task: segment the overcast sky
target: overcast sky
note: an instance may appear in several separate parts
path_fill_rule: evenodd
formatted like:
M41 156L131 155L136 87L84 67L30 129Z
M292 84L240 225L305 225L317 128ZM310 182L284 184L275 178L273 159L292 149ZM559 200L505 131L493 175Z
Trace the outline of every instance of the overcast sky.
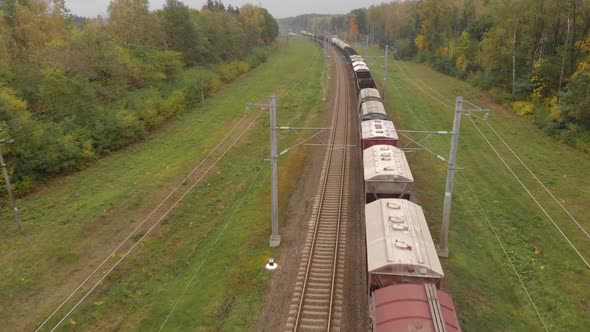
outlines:
M265 8L276 18L280 18L312 13L339 14L347 13L353 9L366 7L384 2L386 0L285 0L249 0L223 0L224 5L242 6L247 3L257 4L259 3ZM108 5L111 0L66 0L67 7L71 10L72 13L80 16L93 17L100 14L102 15L106 14ZM191 7L200 9L207 0L183 0L182 2ZM152 10L161 8L166 0L150 0L150 6Z

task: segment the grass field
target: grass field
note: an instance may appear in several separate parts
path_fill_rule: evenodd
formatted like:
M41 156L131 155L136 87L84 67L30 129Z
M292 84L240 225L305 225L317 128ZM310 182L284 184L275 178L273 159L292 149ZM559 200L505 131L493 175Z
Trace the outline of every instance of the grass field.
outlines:
M100 160L92 167L51 182L18 202L25 222L25 233L18 233L8 211L3 211L0 231L0 325L15 330L32 330L42 322L104 257L127 235L124 231L147 215L184 177L195 163L202 159L243 114L247 102L266 102L271 93L290 88L278 98L279 125L312 125L317 121L321 103L321 73L323 62L320 49L309 40L294 39L287 45L282 45L269 61L225 87L218 95L208 100L205 108L195 110L171 122L140 143ZM268 285L269 275L263 268L268 257L276 253L267 247L270 230L269 166L262 160L268 156L268 117L264 114L246 138L228 154L204 181L200 183L145 241L85 300L61 326L59 330L158 330L190 280L194 279L165 326L165 330L250 330L257 319ZM300 149L286 155L280 162L281 192L280 198L283 207L303 168L306 150ZM280 136L280 149L301 139L294 134ZM51 329L72 305L70 301L44 328ZM132 237L136 242L141 234Z
M450 257L442 260L446 273L445 287L452 293L464 331L540 331L544 323L550 331L587 331L590 324L590 271L564 238L503 164L467 117L462 118L458 166L465 169L457 172L449 239ZM393 62L390 57L385 106L398 128L416 130L451 130L455 96L461 96L480 106L493 109L488 122L586 230L590 230L590 222L587 218L590 208L590 157L548 137L535 127L530 119L519 117L495 104L487 94L463 82L441 74L424 65L408 62ZM475 119L475 123L553 219L586 260L590 259L590 240L499 140L483 120ZM433 236L438 244L446 171L446 164L425 151L410 153L410 164L417 182L419 203L425 208ZM425 146L443 156L448 157L450 136L433 136L424 141ZM369 64L378 81L383 80L383 59L373 58ZM422 139L425 135L411 134L412 139ZM377 56L383 52L373 48L371 54ZM522 285L515 272L521 277ZM530 301L523 284L530 295ZM538 308L538 315L532 303Z

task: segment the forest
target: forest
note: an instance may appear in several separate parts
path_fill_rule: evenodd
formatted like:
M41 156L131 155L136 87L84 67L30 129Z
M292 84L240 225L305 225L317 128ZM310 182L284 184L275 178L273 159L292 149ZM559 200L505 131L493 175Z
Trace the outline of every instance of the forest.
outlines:
M107 17L85 18L72 15L62 0L0 0L0 131L1 145L16 193L22 195L32 190L37 183L88 165L104 154L144 138L152 130L174 116L200 106L206 97L215 93L225 83L265 61L278 34L278 25L266 9L249 5L240 8L210 0L199 10L190 8L179 0L167 0L162 9L149 11L149 0L114 0L109 4Z
M346 15L306 15L279 22L286 25L320 33L327 31L347 38L351 43L356 40L364 43L367 37L373 42L394 47L396 57L428 63L441 72L461 78L490 91L492 96L508 108L521 115L530 117L539 127L560 140L590 154L590 0L409 0L401 2L392 2L353 11Z

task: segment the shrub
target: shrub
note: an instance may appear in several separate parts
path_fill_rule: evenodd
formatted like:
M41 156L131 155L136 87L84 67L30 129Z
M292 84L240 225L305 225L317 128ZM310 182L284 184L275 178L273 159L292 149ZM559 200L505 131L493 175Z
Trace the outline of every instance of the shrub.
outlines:
M512 104L511 110L522 116L527 115L532 115L534 111L535 108L533 103L528 102L524 101L517 101Z
M160 105L161 114L166 118L172 115L176 115L185 112L187 108L186 97L182 90L175 90L165 100L164 99Z
M156 89L151 89L143 93L138 95L138 100L134 104L134 108L139 119L143 121L145 125L148 130L153 128L162 122L162 116L160 113L160 107L161 99L160 94Z
M220 65L218 71L222 81L227 83L233 81L239 74L238 62L231 62L229 63Z
M238 64L238 70L240 74L242 74L247 73L250 69L250 67L248 63L243 61L240 61Z

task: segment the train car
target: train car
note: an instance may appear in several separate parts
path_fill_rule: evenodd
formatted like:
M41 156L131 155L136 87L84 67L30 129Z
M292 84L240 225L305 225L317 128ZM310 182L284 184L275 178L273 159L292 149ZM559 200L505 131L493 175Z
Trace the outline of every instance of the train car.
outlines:
M351 55L350 57L349 55L350 62L359 61L363 61L364 63L364 58L363 60L362 56L358 55Z
M388 120L388 118L383 105L380 101L371 100L363 103L360 108L360 113L361 121L373 120L375 119L384 120Z
M390 145L375 145L363 150L364 185L365 183L365 198L367 203L384 198L399 198L410 199L414 185L414 180L405 154L402 150Z
M352 67L354 68L358 66L364 66L368 68L367 64L363 61L358 60L360 61L355 61L351 63Z
M369 69L366 65L358 65L353 68L355 75L355 80L357 91L367 88L376 88L376 86Z
M363 150L375 145L387 145L398 146L398 134L392 121L386 120L368 120L361 123L361 144Z
M438 289L432 284L401 284L386 287L375 291L370 297L369 308L371 320L371 331L376 332L402 331L429 332L460 332L461 330L457 314L451 296L447 293Z
M358 55L358 53L351 47L347 45L348 46L344 48L344 52L348 60L351 57L349 56Z
M360 114L361 110L362 103L373 100L376 101L382 102L382 100L380 94L378 90L374 88L364 88L366 89L362 89L359 91L357 108Z
M365 211L368 284L370 292L390 285L406 283L422 284L431 283L440 286L440 282L444 275L422 208L418 205L405 199L381 199L365 205Z

